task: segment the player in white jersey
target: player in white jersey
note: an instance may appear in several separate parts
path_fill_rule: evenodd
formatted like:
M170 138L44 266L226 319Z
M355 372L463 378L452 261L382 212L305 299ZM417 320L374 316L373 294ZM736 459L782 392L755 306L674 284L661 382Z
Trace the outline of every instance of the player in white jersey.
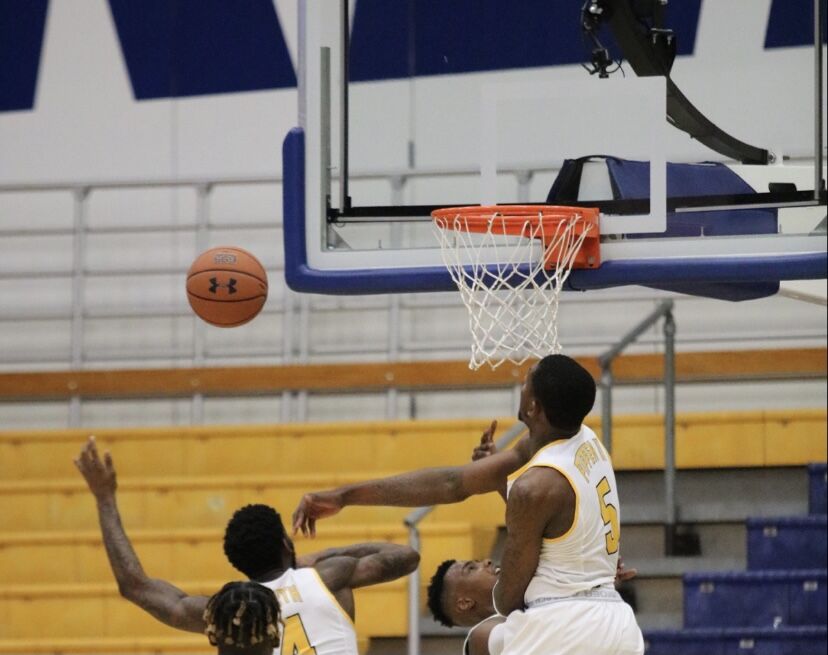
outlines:
M532 367L522 387L519 416L529 429L529 436L514 449L459 467L436 468L305 495L294 515L294 529L313 534L316 520L334 514L349 504L411 506L459 502L474 494L496 491L508 493L506 517L507 536L500 578L494 592L494 603L500 615L511 615L505 626L505 655L525 655L561 653L643 653L643 640L631 610L611 587L616 567L620 531L619 504L609 457L582 421L594 405L596 389L592 376L572 358L551 354Z
M451 560L442 562L432 577L428 589L428 607L436 621L447 627L465 627L470 629L463 646L463 655L501 655L503 648L503 624L507 619L497 614L493 602L493 592L501 569L490 560ZM615 580L616 585L636 577L636 569L625 569L620 558Z
M358 655L356 633L353 623L355 612L352 589L397 579L413 571L419 563L419 554L406 546L383 543L370 543L330 549L297 560L291 540L285 531L278 513L266 505L248 505L235 513L227 526L224 542L224 551L231 563L253 581L273 591L280 605L280 646L273 652L279 655ZM123 527L116 502L116 472L110 454L100 458L93 437L88 441L75 462L95 497L104 544L121 595L167 625L185 631L205 633L210 627L207 596L190 596L167 581L147 577ZM231 652L253 652L249 649Z

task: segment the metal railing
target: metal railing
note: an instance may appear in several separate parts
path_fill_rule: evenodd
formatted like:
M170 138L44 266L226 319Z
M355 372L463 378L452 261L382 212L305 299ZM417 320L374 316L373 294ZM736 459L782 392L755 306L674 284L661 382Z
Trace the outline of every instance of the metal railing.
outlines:
M674 303L671 299L660 303L656 309L632 329L613 346L598 357L601 370L600 384L602 403L602 436L603 442L608 451L612 453L612 396L613 382L612 365L614 360L646 331L663 319L664 351L664 422L665 444L664 479L665 487L665 555L672 555L676 553L675 542L677 515L675 492L675 341L676 328L673 312Z
M600 383L602 394L602 439L608 451L612 452L612 390L613 384L612 363L624 350L660 320L664 320L663 330L665 344L664 365L665 409L664 414L665 436L665 502L666 506L665 529L665 551L668 556L674 554L674 540L676 529L675 472L675 340L676 328L673 313L674 304L672 300L660 302L657 308L598 358L602 371ZM419 568L408 577L408 622L407 655L420 655L420 590L421 580ZM421 548L419 525L437 506L417 508L405 517L404 524L409 530L409 546L419 552ZM526 427L521 423L517 423L496 442L497 450L503 450L525 433Z
M420 572L418 567L408 578L408 627L407 650L408 655L420 655L420 644L421 640L420 629ZM421 543L419 525L427 516L433 512L436 506L418 508L405 517L404 524L408 529L409 535L409 546L420 553ZM496 443L498 451L505 449L526 432L526 426L519 422L509 429Z
M281 225L279 205L274 205L272 221L223 222L212 217L214 192L221 187L275 186L281 183L281 176L226 177L126 180L87 180L38 183L0 184L0 196L59 193L71 195L71 222L64 227L49 226L42 229L6 220L0 230L0 238L71 237L71 262L59 270L11 269L0 270L0 280L64 279L70 282L71 296L65 306L42 309L9 309L0 314L0 321L67 321L69 325L68 346L58 352L10 348L7 364L53 364L79 370L93 364L116 360L127 361L166 359L189 361L195 366L230 357L272 358L283 363L307 363L316 354L361 355L385 352L392 362L402 355L438 348L462 353L467 344L459 337L438 344L431 340L426 343L410 343L402 338L401 309L407 304L398 296L391 295L386 302L389 328L387 343L373 345L357 344L349 348L347 344L321 349L311 342L308 328L312 309L310 298L286 292L283 302L269 305L265 314L281 314L282 341L270 350L261 347L229 353L208 349L204 324L194 319L190 342L160 348L122 349L94 354L84 347L88 320L104 318L175 317L185 318L192 315L186 306L108 307L89 308L87 285L89 279L155 275L185 275L186 267L175 265L146 267L130 266L88 267L90 235L158 233L193 233L197 252L207 249L212 231L278 229ZM194 217L185 223L171 221L146 224L90 225L90 201L98 192L153 190L157 189L186 189L195 191ZM388 185L388 196L394 204L404 204L406 189L411 180L478 175L476 168L432 168L369 170L356 172L350 177L354 181L384 180ZM529 199L532 176L541 172L549 173L550 181L558 168L551 165L530 164L500 171L514 178L516 200ZM303 421L307 413L307 400L303 392L285 393L282 399L282 419ZM68 427L79 427L81 419L81 399L76 397L68 404ZM190 421L195 424L203 422L204 410L201 394L193 394ZM386 405L386 419L397 418L397 391L388 390ZM444 305L444 299L434 297L434 306ZM269 271L279 273L281 266L270 266Z

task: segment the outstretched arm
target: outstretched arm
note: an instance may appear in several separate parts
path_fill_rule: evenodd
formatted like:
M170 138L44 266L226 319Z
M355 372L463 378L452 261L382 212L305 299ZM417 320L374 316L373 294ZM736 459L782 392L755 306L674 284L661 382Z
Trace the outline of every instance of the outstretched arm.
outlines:
M94 437L90 438L74 463L84 477L96 501L99 520L106 552L121 595L146 611L160 621L174 628L194 632L203 633L206 627L203 617L208 598L201 596L191 596L166 581L148 578L123 528L116 501L116 474L111 456L106 452L102 461L99 457Z
M476 461L493 455L499 452L494 441L494 435L497 425L496 419L488 429L484 432L478 445L474 448L472 456L472 461ZM507 499L507 482L505 479L500 488L497 490L505 502Z
M508 476L529 460L530 451L528 439L523 439L515 448L480 459L464 466L421 469L413 472L345 486L331 490L306 494L302 499L293 516L294 533L301 531L305 535L315 536L316 520L335 515L344 507L353 505L392 506L414 507L461 502L470 496L501 490Z
M350 557L359 559L371 555L384 553L393 551L399 546L386 542L368 542L339 547L335 547L312 553L305 555L297 556L296 562L298 567L314 567L323 561L335 557Z
M352 589L387 582L409 574L415 570L419 563L419 553L409 547L392 544L385 544L370 554L358 555L333 555L319 561L314 567L320 578L352 620L355 619L355 607ZM366 543L353 547L354 554Z
M420 560L419 553L407 546L386 543L386 548L372 554L361 557L345 556L332 557L318 563L315 567L321 578L333 593L345 588L352 589L388 582L409 574L417 568Z

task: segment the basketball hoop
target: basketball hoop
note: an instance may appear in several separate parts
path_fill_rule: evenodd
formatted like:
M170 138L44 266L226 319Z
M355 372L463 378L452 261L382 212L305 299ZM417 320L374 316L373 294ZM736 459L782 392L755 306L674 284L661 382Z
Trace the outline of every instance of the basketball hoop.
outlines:
M531 357L540 357L561 351L558 335L557 316L560 294L572 268L597 268L600 264L598 209L541 205L499 205L445 208L432 212L433 223L441 245L443 259L469 312L472 341L470 368L477 369L487 362L493 369L506 361L521 364Z

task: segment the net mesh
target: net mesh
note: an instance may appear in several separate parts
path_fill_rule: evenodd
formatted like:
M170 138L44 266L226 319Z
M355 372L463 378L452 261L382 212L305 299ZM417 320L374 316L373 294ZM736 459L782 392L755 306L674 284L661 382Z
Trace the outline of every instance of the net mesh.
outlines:
M533 216L506 216L495 210L482 226L461 213L436 215L433 222L441 247L444 262L457 286L468 312L472 343L469 367L475 370L487 364L493 369L508 361L519 365L531 357L539 358L561 351L558 330L558 310L561 291L572 269L576 256L591 228L578 213L553 221L543 220L542 210Z

